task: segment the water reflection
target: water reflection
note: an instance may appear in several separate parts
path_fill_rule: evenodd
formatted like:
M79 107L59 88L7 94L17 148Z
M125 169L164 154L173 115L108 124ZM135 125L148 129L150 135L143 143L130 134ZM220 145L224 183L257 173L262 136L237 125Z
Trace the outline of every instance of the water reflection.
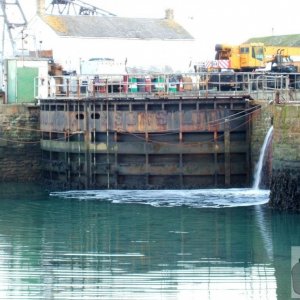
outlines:
M287 275L290 267L290 247L291 243L300 245L299 236L293 231L299 229L300 223L296 215L279 214L262 205L258 206L215 208L195 208L195 194L189 206L171 206L168 200L169 206L143 205L127 200L137 196L131 194L123 204L119 196L114 202L113 196L98 201L92 196L56 194L50 197L38 188L4 189L2 184L0 207L0 299L177 299L275 299L289 299L290 283ZM234 203L235 199L226 196L229 202ZM140 203L146 204L145 196Z

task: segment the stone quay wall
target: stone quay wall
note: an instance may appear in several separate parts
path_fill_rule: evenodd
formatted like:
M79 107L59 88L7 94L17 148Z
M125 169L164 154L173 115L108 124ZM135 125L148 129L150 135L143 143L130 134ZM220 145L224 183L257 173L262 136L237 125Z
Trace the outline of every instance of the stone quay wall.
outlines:
M273 137L273 148L272 175L270 199L270 206L278 209L300 211L300 103L286 103L284 104L277 104L273 106L273 124L274 128Z
M39 129L40 125L40 110L38 106L21 104L15 104L11 105L7 104L1 104L0 107L0 182L34 182L41 179L41 161L40 138L40 133Z

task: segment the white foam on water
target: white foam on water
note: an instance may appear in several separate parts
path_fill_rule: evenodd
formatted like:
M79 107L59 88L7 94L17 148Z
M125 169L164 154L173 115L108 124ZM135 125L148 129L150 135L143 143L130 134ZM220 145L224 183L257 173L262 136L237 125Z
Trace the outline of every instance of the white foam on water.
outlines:
M54 192L50 193L50 196L65 199L74 199L88 201L108 201L114 203L131 204L129 203L140 204L145 204L157 207L168 207L185 206L197 208L213 208L230 207L249 206L266 204L269 200L269 190L262 190L252 189L208 189L186 190L79 190L59 192Z

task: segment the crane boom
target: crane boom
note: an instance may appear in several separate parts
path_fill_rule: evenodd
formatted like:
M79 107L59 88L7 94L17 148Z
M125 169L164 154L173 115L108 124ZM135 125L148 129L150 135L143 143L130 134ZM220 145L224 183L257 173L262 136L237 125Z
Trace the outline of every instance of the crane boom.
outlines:
M5 49L5 33L7 33L9 38L12 49L14 56L16 53L16 40L18 35L24 30L27 25L27 20L18 0L9 1L5 0L0 0L0 16L2 19L2 46L1 53L3 57Z
M55 11L55 7L57 10L58 14L64 14L71 15L69 14L80 15L95 15L110 16L114 16L116 15L106 10L102 9L90 4L80 0L52 0L48 7L46 9L47 12L53 14Z
M27 25L27 20L18 0L0 0L0 26L1 30L0 61L0 89L2 89L4 82L4 60L5 56L16 56L17 52L16 42L18 41L19 37L23 40L23 32Z

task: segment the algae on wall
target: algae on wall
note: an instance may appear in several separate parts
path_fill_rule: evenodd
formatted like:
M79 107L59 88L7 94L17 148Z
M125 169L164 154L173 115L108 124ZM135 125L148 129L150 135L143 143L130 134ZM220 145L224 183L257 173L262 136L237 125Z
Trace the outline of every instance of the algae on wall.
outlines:
M300 106L298 105L288 104L290 105L276 105L273 110L274 118L274 128L276 129L274 133L274 141L276 145L274 149L274 162L276 167L281 167L282 163L285 164L288 162L292 162L293 164L300 160Z
M41 179L41 172L40 163L41 159L39 121L39 106L18 104L19 105L5 105L0 105L0 178L0 182L33 182Z
M300 128L300 104L289 103L282 105L275 105L273 110L274 120L274 134L273 139L274 143L273 152L273 166L270 200L270 205L276 208L283 209L300 210Z

